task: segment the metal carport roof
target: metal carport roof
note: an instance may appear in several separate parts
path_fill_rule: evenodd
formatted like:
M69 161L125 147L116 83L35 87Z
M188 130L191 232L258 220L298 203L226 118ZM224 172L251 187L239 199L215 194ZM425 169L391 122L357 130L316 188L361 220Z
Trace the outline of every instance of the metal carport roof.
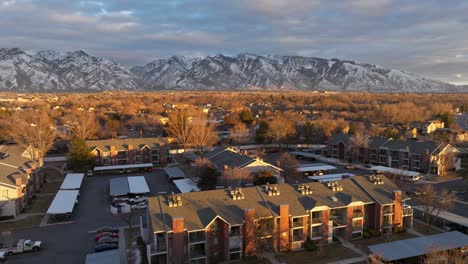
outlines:
M129 177L127 178L130 191L130 193L136 194L140 194L149 193L150 191L144 176L136 176L132 177Z
M113 196L118 196L125 195L129 193L130 193L130 189L127 177L121 177L123 178L118 178L110 179L110 195Z
M185 178L185 175L183 171L178 167L165 167L164 170L166 174L167 174L169 178Z
M47 214L63 214L72 213L78 196L79 191L77 190L59 190L56 195L49 208L47 212Z
M82 173L68 173L65 178L60 188L62 190L74 190L80 189L83 180L84 174Z
M453 231L434 235L426 236L403 240L368 246L372 253L382 256L385 261L391 261L425 255L429 253L433 250L446 250L468 246L468 236L458 231Z

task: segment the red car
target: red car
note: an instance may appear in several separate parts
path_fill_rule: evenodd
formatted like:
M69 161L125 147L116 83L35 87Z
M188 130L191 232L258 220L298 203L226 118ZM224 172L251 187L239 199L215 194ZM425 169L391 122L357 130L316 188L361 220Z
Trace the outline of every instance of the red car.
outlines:
M118 233L112 232L104 232L100 233L95 236L95 240L97 241L103 237L119 238L118 237Z

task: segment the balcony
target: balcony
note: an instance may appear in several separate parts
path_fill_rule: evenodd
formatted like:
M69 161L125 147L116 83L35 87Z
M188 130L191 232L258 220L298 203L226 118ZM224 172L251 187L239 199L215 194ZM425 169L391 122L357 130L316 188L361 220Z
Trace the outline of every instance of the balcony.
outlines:
M361 225L357 225L359 226L353 226L352 228L352 232L358 232L363 231L363 226Z
M236 237L230 237L229 240L229 251L232 252L236 252L241 251L242 239L242 237L238 236Z
M193 232L189 233L189 243L198 243L205 242L206 240L205 232L203 231L199 231L201 232Z
M383 213L384 215L393 214L394 212L393 213L393 208L389 207L384 207L383 209Z
M403 209L403 216L412 216L413 214L413 208L412 210L411 206L405 206Z
M293 228L303 227L304 225L304 223L302 219L298 221L293 221L292 226L293 224Z
M196 244L198 245L194 245L190 246L190 259L192 259L205 258L206 256L205 249L205 245L203 244Z
M312 218L312 220L311 224L313 225L318 224L322 224L322 218L320 217L315 217L317 218Z
M381 226L384 228L388 228L393 227L393 223L388 221L384 221L383 225Z
M338 216L333 216L330 218L333 222L333 227L342 227L346 226L346 218L345 218Z
M155 253L158 253L167 252L167 248L166 241L164 237L160 237L158 236L155 242L154 249Z
M359 210L354 210L353 213L353 218L360 218L364 217L364 215L363 211Z

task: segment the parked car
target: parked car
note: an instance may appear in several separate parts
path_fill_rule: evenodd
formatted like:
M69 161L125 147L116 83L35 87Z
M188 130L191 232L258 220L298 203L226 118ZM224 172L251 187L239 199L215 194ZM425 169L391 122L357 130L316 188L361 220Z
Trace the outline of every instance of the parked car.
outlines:
M420 180L420 176L405 176L404 179L406 182L416 182Z
M143 209L147 208L147 201L143 202L137 204L131 205L132 208L137 209Z
M98 229L97 229L96 233L98 234L103 232L107 232L118 233L120 229L109 226L105 226L103 227L102 227Z
M118 238L108 237L101 237L97 242L98 244L107 243L118 243L119 241L119 239Z
M42 247L42 242L40 241L35 241L28 239L21 239L16 242L16 243L9 246L3 247L5 248L0 249L1 252L5 252L7 256L11 255L30 251L34 251L32 252L39 251Z
M128 199L130 200L128 201L132 204L138 204L143 202L147 202L147 199L149 198L145 197L136 196L136 197Z
M0 263L5 263L7 259L7 255L5 251L0 251Z
M105 237L109 237L116 238L120 235L118 233L112 232L104 232L100 233L95 236L95 240L98 241L100 238Z
M118 245L114 243L102 243L97 245L94 250L96 252L101 252L106 251L113 250L118 248Z
M354 170L355 169L355 165L351 164L348 164L344 167L349 170Z

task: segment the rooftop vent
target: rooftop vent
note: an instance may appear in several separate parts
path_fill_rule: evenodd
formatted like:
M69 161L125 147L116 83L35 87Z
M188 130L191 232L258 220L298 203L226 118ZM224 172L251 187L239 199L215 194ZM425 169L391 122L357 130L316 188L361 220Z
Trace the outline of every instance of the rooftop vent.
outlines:
M330 196L330 198L333 202L337 202L338 201L337 197L333 196Z
M182 200L180 195L177 195L173 193L168 197L168 201L169 207L177 207L182 206Z
M312 194L312 191L309 185L303 184L299 184L298 187L298 191L300 191L302 195L307 195Z
M238 200L245 199L245 196L241 188L230 189L229 187L230 191L230 193L232 197L233 200Z
M280 191L279 191L277 186L270 185L268 182L266 186L266 191L268 194L268 196L276 196L280 195Z
M337 192L339 191L343 191L343 189L342 185L339 185L337 181L331 181L333 182L328 182L327 185L332 191Z
M384 184L383 180L379 177L374 175L370 175L372 176L369 176L369 180L374 184L376 185L380 185Z

